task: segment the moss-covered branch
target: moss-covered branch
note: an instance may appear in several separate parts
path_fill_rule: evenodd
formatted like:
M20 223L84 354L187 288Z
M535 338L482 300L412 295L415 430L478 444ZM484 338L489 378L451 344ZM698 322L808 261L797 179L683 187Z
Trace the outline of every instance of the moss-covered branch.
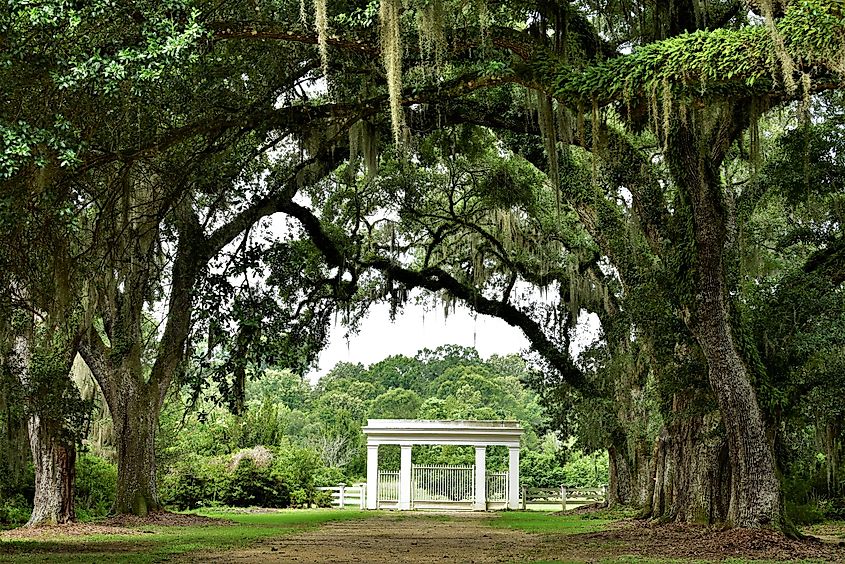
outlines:
M719 29L685 34L644 46L633 53L580 69L554 59L536 60L531 64L534 84L542 84L561 101L574 105L605 105L611 102L659 96L668 90L675 99L687 100L789 93L799 74L805 74L812 79L812 89L817 90L842 87L845 71L845 1L802 0L791 3L784 16L771 26L747 26L738 30Z

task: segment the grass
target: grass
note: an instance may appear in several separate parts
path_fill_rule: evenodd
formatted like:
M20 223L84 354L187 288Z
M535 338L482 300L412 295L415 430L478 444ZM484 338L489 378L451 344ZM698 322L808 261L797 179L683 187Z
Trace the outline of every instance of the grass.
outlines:
M81 537L58 536L34 540L22 540L0 541L0 562L19 563L69 563L74 564L116 561L137 564L161 562L174 556L199 551L218 551L246 546L264 538L280 536L316 527L326 522L361 518L367 513L359 511L328 510L290 510L268 513L230 513L223 511L202 511L198 514L235 521L236 525L204 526L142 526L143 535L88 535Z
M531 533L554 534L574 534L594 532L603 530L616 519L607 519L586 517L579 515L562 515L533 512L502 512L497 519L492 520L490 524L496 527L519 529Z

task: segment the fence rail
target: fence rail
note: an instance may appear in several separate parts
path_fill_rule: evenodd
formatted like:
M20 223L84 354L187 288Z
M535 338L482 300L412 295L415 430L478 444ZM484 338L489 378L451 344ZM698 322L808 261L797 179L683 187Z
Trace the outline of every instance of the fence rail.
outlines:
M361 509L366 509L366 483L347 485L342 483L337 486L329 487L318 487L317 490L322 491L331 492L332 500L332 505L344 508L347 506L357 507Z
M581 505L592 502L602 502L607 500L607 487L588 488L565 486L561 486L557 488L532 488L522 487L522 509L526 509L529 503L554 504L561 504L563 511L567 511L567 504L571 503Z

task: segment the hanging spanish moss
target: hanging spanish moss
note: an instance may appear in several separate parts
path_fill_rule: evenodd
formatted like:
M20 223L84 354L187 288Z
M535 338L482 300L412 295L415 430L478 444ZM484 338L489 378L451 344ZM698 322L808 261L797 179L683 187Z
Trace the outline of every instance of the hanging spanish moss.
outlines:
M441 0L433 0L417 9L417 22L419 46L421 57L433 59L435 72L442 66L447 46L447 40L444 23L445 19Z
M402 134L404 127L404 117L401 105L402 75L402 48L400 30L400 0L381 0L379 10L381 50L383 62L386 71L392 130L394 142L397 146L401 145Z
M810 74L806 73L802 73L801 81L802 89L802 101L800 105L800 109L801 119L803 123L809 123L811 104L811 90L812 86Z
M378 156L377 149L377 133L374 127L370 123L363 120L358 120L349 130L349 139L350 153L349 158L350 168L354 174L357 173L358 163L359 159L363 160L363 164L367 179L371 179L376 175L378 166L377 163Z
M668 79L664 78L663 82L662 99L662 110L663 134L664 148L668 150L669 142L669 137L672 109L672 96L671 85Z
M648 100L649 122L655 137L659 140L661 136L660 133L660 124L661 124L658 99L657 84L653 82L649 89L648 96Z
M299 8L299 12L300 20L303 25L307 25L307 15L306 0L300 0Z
M557 139L567 147L574 143L573 132L573 120L571 112L567 107L562 104L556 104L557 129L558 135Z
M480 43L483 47L486 42L490 21L487 3L485 0L479 0L478 5L478 15L480 38Z
M556 195L557 210L560 206L560 195L559 190L560 186L559 165L557 150L557 141L558 137L554 107L554 103L551 97L539 92L535 92L538 124L541 136L547 156L548 162L548 175Z
M597 100L593 97L591 121L591 134L592 145L591 154L592 176L593 182L597 181L598 172L597 167L597 158L599 151L599 137L601 129L599 108Z
M777 0L759 0L759 4L762 12L773 44L774 54L781 68L780 68L783 78L783 83L788 93L795 93L797 86L794 77L796 66L792 57L788 52L785 45L783 36L778 29L774 17L774 2Z
M315 25L317 33L318 45L323 73L324 75L328 75L328 50L327 46L328 28L327 5L327 0L314 0L315 12Z
M567 274L569 281L569 299L567 303L570 313L569 320L572 327L577 324L580 311L583 306L587 306L600 304L602 305L609 304L609 295L606 288L602 285L595 283L591 276L587 273L580 273L577 261L571 260L567 262Z
M749 149L750 161L755 172L759 169L759 165L761 161L761 147L760 140L759 121L761 113L761 105L759 99L753 97L750 104L749 135Z

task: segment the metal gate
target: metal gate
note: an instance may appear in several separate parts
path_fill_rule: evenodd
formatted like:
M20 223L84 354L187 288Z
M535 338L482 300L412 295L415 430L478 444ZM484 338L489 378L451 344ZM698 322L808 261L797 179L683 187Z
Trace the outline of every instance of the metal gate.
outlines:
M411 504L416 501L423 502L463 503L470 504L475 501L475 466L423 465L413 465L411 473ZM393 504L399 501L399 490L400 472L390 471L378 471L378 501ZM487 502L506 502L508 498L508 472L494 472L487 474L486 480Z

